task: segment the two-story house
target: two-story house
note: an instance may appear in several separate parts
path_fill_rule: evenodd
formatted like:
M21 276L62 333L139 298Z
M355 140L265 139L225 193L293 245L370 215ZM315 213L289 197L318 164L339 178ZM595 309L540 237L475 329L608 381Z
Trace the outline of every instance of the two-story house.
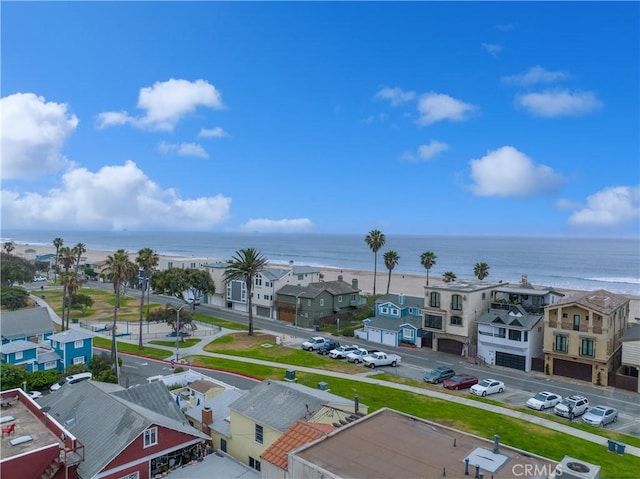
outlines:
M545 373L564 376L607 386L609 375L617 370L621 362L621 345L620 340L627 327L629 314L629 297L602 290L588 291L569 296L545 309L544 351L545 355Z
M442 283L425 286L425 304L422 312L424 319L424 323L422 335L422 347L427 347L437 351L472 357L476 356L477 332L477 320L483 312L488 309L492 299L492 292L501 284L475 280L457 280L450 283Z
M549 287L535 289L524 277L519 285L506 285L498 288L492 292L493 298L489 308L478 319L477 355L488 364L523 370L529 372L534 369L542 372L544 364L543 354L544 324L544 307L555 303L565 296Z
M30 341L38 343L47 340L49 336L55 333L55 329L53 321L46 307L34 307L11 311L3 311L0 317L0 332L3 344L11 341L20 340Z
M333 321L333 318L338 318L340 314L351 313L363 304L366 300L360 296L357 279L353 279L351 284L345 282L340 275L336 281L324 281L312 283L306 286L286 285L277 291L276 298L276 307L278 315L278 319L290 322L303 327L313 327L318 326L323 322Z
M331 424L349 419L355 415L367 413L367 407L355 401L349 401L324 390L311 388L295 383L267 379L231 404L230 425L230 435L226 445L227 451L231 456L257 470L261 470L261 456L289 427L299 420L317 423Z
M356 331L356 335L362 339L386 345L395 346L402 344L407 344L420 347L422 338L421 336L423 323L422 309L424 305L424 298L408 296L401 294L386 294L379 297L375 303L375 316L364 320L364 326L362 330Z
M50 336L49 340L52 350L60 357L60 361L58 365L58 370L63 371L69 366L77 364L88 364L91 360L93 356L93 336L80 330L70 329Z

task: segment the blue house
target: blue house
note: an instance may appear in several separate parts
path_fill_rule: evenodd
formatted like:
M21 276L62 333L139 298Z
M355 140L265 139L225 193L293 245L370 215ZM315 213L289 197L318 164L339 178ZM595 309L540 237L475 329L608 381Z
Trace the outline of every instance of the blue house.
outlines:
M42 342L47 340L55 331L54 324L46 307L35 307L12 311L4 311L0 316L0 328L2 344L18 340L37 342Z
M357 336L369 341L391 346L399 346L401 343L421 347L421 338L419 334L422 328L422 319L421 310L424 305L424 298L392 294L380 296L375 304L375 316L364 320L364 328L356 332Z
M20 339L14 341L5 343L0 346L0 359L2 363L11 364L22 366L29 372L43 371L53 369L57 370L60 363L60 356L56 353L46 347L45 343L37 343Z
M60 358L58 369L63 372L69 366L75 364L87 364L91 361L93 352L93 336L83 331L70 329L50 336L49 341L52 349Z

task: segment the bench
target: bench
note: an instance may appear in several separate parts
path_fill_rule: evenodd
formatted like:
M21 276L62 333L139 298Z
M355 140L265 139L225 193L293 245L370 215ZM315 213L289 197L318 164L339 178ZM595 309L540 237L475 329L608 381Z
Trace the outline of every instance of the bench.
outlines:
M15 397L5 397L0 400L0 407L8 408L13 406L13 403L17 402L19 400L18 396L13 396Z

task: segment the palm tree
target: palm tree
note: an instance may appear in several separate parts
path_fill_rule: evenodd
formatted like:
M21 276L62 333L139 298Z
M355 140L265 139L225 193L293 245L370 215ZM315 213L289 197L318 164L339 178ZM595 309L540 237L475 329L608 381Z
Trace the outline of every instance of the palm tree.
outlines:
M72 250L68 247L61 247L58 252L56 263L62 263L65 272L61 275L61 279L67 276L72 265L74 264L75 260ZM67 303L67 286L63 279L62 283L63 287L62 308L62 329L65 330L65 324L64 320L65 316L65 306Z
M422 253L420 257L420 261L422 265L427 271L427 279L426 284L429 285L429 272L432 266L435 266L437 257L432 251L427 251Z
M253 335L252 295L252 288L255 275L262 271L266 266L268 261L259 251L254 248L248 248L237 251L235 256L232 257L231 263L226 269L223 277L226 282L234 280L242 280L245 282L248 299L249 314L248 335Z
M376 294L376 285L377 263L377 252L384 246L386 239L384 234L378 230L371 230L365 238L365 243L369 246L371 250L374 254L374 270L373 293L374 298Z
M53 245L55 246L56 250L54 273L54 283L55 283L57 279L58 265L59 251L62 246L63 246L64 242L63 238L57 237L53 240Z
M390 285L392 273L392 271L398 263L400 258L397 252L393 250L388 250L390 251L385 252L383 256L384 262L389 272L388 275L388 281L386 293L389 294Z
M115 295L114 309L112 331L112 345L111 360L114 364L116 372L116 376L118 379L117 348L116 339L117 311L119 307L120 295L121 288L128 279L134 274L137 269L136 265L130 261L128 253L123 249L119 249L115 254L109 255L105 263L104 271L107 277L112 283Z
M66 318L66 329L69 329L70 317L70 312L74 294L76 293L82 284L82 280L76 273L72 272L68 272L61 275L61 279L64 289L67 293L66 302L63 302L63 313L62 317L63 321L63 326L65 319L65 304L67 309Z
M82 243L77 243L72 249L72 251L74 255L76 260L75 263L75 270L76 274L78 273L79 265L82 254L84 254L87 250L86 251L86 246Z
M138 251L138 255L135 261L143 272L143 279L141 291L139 326L139 349L143 348L142 336L144 309L144 300L145 292L149 287L149 279L153 271L159 262L159 255L150 248L144 248Z
M457 278L456 274L454 272L448 271L443 274L443 281L446 283L454 282Z
M479 280L483 280L485 278L489 275L489 268L490 268L488 264L484 262L477 262L474 267L474 274Z

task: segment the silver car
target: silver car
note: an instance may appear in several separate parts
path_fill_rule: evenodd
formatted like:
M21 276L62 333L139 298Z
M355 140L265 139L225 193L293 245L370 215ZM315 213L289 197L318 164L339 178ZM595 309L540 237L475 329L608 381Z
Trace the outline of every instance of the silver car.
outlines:
M618 416L618 412L615 408L599 405L588 410L584 415L582 419L585 423L594 426L599 427L603 427L607 424L613 422L617 422Z

